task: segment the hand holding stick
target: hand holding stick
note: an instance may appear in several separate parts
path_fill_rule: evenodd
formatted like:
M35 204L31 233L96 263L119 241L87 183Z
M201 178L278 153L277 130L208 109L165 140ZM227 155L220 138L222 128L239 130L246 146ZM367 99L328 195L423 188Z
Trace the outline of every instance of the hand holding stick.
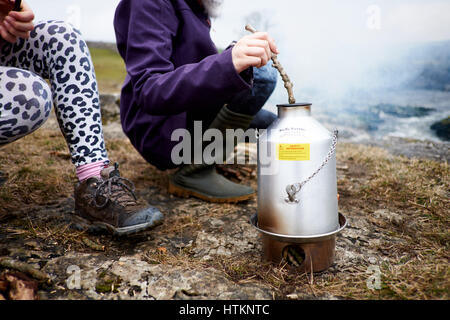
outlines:
M279 72L281 76L284 83L284 85L288 92L289 100L289 104L295 104L296 102L293 92L293 85L289 77L280 63L276 54L273 54L271 60L272 58L273 63L273 67L277 69ZM244 28L248 31L252 33L256 33L258 31L250 25L248 25Z

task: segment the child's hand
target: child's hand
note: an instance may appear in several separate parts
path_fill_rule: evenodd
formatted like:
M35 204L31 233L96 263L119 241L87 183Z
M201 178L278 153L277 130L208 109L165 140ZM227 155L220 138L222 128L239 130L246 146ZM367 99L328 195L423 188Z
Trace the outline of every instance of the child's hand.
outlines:
M34 14L30 7L23 1L21 7L21 12L11 11L7 11L12 9L14 5L14 0L0 0L0 36L5 40L11 43L15 43L18 38L29 39L30 33L34 28L33 19L34 21Z
M234 47L232 53L233 63L238 73L240 73L250 67L255 67L259 68L265 66L269 62L272 57L272 53L279 54L278 50L273 39L266 32L259 32L243 37Z

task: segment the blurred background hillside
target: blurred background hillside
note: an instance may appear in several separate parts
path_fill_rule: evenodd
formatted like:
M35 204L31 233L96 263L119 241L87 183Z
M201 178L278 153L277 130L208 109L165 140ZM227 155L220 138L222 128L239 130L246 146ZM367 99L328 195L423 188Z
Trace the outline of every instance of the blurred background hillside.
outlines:
M282 0L276 2L267 0L225 0L221 16L213 21L212 37L219 48L224 48L233 40L237 39L246 34L242 27L248 22L253 24L257 29L269 31L276 40L281 51L280 58L294 83L297 100L313 102L315 116L328 126L340 128L341 136L352 141L361 141L374 138L399 137L433 141L450 140L449 116L450 110L450 2L442 0L417 0L379 1L353 0L343 1L323 0L314 2ZM126 74L123 63L115 51L113 20L118 0L70 0L59 2L47 0L28 0L36 12L37 20L62 19L70 22L80 29L90 44L102 92L119 92L121 84ZM275 111L276 104L288 101L281 81L266 108Z

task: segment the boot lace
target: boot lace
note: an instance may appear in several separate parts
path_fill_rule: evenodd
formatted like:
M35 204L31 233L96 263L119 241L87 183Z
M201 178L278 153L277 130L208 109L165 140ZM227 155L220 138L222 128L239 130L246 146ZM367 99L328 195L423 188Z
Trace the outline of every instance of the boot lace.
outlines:
M111 174L109 179L103 181L98 187L95 193L94 204L97 208L101 209L105 208L110 201L114 202L115 201L125 206L135 204L137 200L137 197L135 193L135 185L129 180L125 178L121 178L118 170L118 166L116 163L116 170ZM98 200L101 195L104 199L104 201L99 203ZM130 194L133 198L131 200Z

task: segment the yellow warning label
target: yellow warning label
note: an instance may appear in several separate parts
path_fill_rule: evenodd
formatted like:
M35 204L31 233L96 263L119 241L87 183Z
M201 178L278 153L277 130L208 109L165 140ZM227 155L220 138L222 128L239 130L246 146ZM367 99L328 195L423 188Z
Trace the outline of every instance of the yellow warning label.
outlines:
M310 144L278 144L278 149L277 147L278 155L278 160L283 161L310 161Z

